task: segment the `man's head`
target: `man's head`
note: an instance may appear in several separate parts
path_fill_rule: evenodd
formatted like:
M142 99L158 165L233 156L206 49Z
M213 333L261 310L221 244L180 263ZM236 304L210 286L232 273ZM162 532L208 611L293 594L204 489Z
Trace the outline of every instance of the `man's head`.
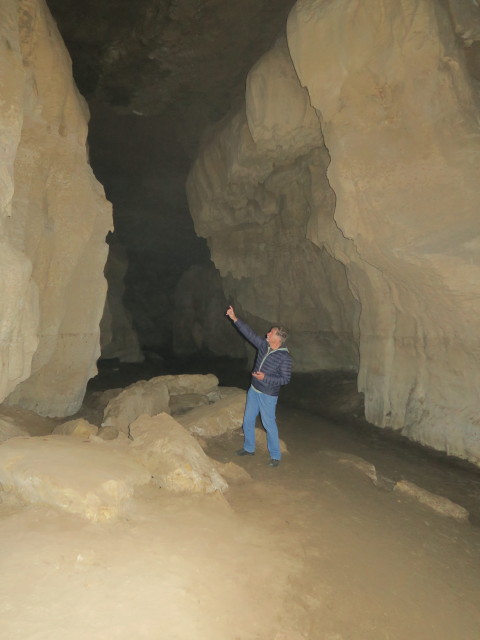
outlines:
M267 334L266 338L269 345L272 349L276 349L280 347L286 340L288 336L288 333L287 329L281 326L273 326Z

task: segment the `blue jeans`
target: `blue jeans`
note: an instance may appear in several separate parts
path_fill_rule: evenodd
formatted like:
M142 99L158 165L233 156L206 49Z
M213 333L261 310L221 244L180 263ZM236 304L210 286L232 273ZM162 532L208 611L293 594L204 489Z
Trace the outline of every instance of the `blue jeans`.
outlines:
M275 416L275 412L278 399L278 396L272 396L255 391L251 386L248 391L243 423L244 439L244 449L251 453L255 451L255 423L259 412L261 417L262 422L267 434L267 446L272 459L281 460L280 444L278 434L278 429Z

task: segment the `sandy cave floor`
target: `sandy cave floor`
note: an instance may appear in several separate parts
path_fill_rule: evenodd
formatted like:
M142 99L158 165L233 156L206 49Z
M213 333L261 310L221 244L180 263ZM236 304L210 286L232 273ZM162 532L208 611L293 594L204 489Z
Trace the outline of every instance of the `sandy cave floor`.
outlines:
M404 478L473 507L480 494L480 475L474 469L425 452L377 437L373 447L366 436L303 409L280 403L279 416L281 435L290 450L277 469L268 468L265 454L240 459L232 454L242 443L241 432L209 440L207 454L223 462L236 461L250 473L253 481L232 486L224 496L174 495L149 487L138 490L125 518L113 523L94 524L50 507L20 505L4 493L0 507L1 570L0 603L0 638L7 640L271 640L478 640L480 633L480 529L474 516L470 522L457 522L385 487L376 487L368 477L341 459L353 455L372 463L385 477Z

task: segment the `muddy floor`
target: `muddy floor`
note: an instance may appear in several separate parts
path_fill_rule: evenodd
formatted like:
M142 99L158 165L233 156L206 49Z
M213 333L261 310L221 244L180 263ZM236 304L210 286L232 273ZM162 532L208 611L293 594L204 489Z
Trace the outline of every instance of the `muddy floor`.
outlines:
M208 440L207 454L223 463L232 460L248 471L252 480L232 485L224 496L176 496L148 487L138 491L125 517L113 523L93 524L49 507L19 505L5 494L0 505L1 572L0 601L0 637L9 640L327 640L476 640L480 637L480 533L478 511L480 472L470 465L411 444L393 434L383 433L362 421L361 402L351 378L323 379L323 395L318 390L319 379L297 379L280 401L278 415L281 435L289 451L278 468L267 467L267 457L261 453L243 459L233 454L242 444L241 432ZM468 509L469 521L458 521L393 490L398 480L407 480ZM123 371L112 362L92 384L89 391L126 385L136 379L135 366ZM246 386L245 374L217 361L217 373L225 385ZM378 487L354 460L374 467L385 481ZM198 370L197 364L184 365L183 372ZM298 390L316 390L310 398Z

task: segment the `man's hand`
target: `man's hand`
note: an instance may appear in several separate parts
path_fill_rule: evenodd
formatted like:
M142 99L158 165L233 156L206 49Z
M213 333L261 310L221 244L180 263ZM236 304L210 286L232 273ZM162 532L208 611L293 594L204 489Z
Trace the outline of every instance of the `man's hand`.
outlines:
M263 379L264 381L265 376L264 372L258 371L256 371L252 373L252 376L257 379L262 381Z
M234 322L238 321L237 320L237 317L232 306L230 305L226 312L226 315Z

